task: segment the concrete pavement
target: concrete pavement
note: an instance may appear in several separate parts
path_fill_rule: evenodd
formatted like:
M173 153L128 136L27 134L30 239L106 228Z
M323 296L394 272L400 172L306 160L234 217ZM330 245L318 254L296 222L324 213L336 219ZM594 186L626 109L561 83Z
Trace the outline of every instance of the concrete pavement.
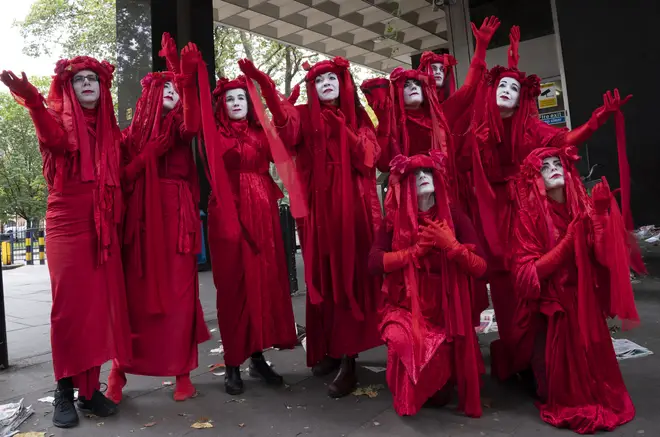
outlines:
M503 385L485 376L482 396L486 407L482 419L468 419L454 412L452 407L441 409L424 409L414 418L399 418L391 407L391 397L386 387L385 374L367 370L365 366L385 367L386 354L382 347L363 353L359 359L361 385L380 387L375 398L350 396L339 400L328 399L326 392L331 377L321 379L312 377L305 364L305 355L301 346L291 351L268 351L267 357L285 378L287 387L274 389L245 376L246 392L240 397L231 397L223 392L223 376L214 374L208 367L223 361L221 356L212 355L210 351L218 346L219 335L215 318L215 292L209 272L200 273L201 299L214 339L200 346L200 366L192 375L200 394L197 398L177 404L172 399L174 378L130 377L119 415L108 419L81 418L81 427L64 431L53 427L51 421L52 406L37 400L51 394L54 387L48 335L50 292L46 266L32 266L4 272L10 358L13 367L0 374L0 405L24 397L27 404L32 404L36 412L21 428L23 432L40 431L53 436L226 436L343 436L358 437L381 436L475 436L547 436L572 435L567 431L557 430L541 422L531 400L515 385ZM660 436L660 422L655 405L660 392L660 355L622 361L621 368L638 411L633 423L616 430L611 436ZM648 278L635 285L642 324L637 330L625 333L619 332L615 336L629 339L660 353L660 280ZM299 323L304 324L304 294L293 298L295 314ZM192 424L201 419L211 420L214 429L191 429ZM497 334L480 337L487 362L487 345ZM101 379L107 378L107 365Z

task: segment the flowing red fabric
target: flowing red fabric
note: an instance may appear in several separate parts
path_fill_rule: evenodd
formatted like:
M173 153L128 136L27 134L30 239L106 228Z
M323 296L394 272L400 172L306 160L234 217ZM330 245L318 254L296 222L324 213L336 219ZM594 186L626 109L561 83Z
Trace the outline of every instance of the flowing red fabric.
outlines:
M243 78L233 81L222 81L216 89L216 116L219 126L217 143L224 152L222 159L228 173L243 238L236 243L223 237L218 218L224 213L224 206L212 197L209 207L209 238L214 279L217 290L217 307L220 332L223 340L225 363L229 366L240 366L251 354L273 347L287 349L295 347L297 340L286 264L283 256L284 248L277 201L283 195L269 174L270 162L274 161L271 139L255 113L255 101L250 97L247 120L229 120L223 94L234 86L245 90L248 86ZM259 98L256 92L248 95Z
M308 214L308 209L306 204L298 174L295 168L295 164L290 154L289 154L272 124L265 116L263 105L252 80L246 80L247 89L249 93L251 101L254 102L254 112L268 139L269 145L278 174L288 191L291 205L291 213L294 218L302 218Z
M432 257L423 259L423 265L418 270L412 262L403 269L386 275L383 288L386 298L380 334L401 360L413 385L418 385L426 367L438 353L452 357L444 363L446 377L437 379L434 393L442 388L452 374L459 393L459 409L472 417L480 417L481 411L479 374L481 366L475 332L472 327L472 312L470 294L470 285L467 275L459 271L444 252L434 252ZM454 228L449 203L450 196L446 187L446 155L436 150L427 155L419 155L409 158L399 155L392 162L390 188L386 201L386 224L388 231L392 233L392 252L407 249L416 244L420 219L417 203L415 169L428 168L433 170L436 202L431 211L431 219L447 222L450 228ZM400 414L414 414L421 407L421 403L403 400L399 403L394 400ZM409 345L404 350L395 346L401 342L401 329L398 325L404 326L403 331L410 331ZM392 376L387 379L398 380L394 393L407 392L405 379ZM410 311L410 317L401 317L400 306ZM445 340L451 347L449 351L440 351ZM402 370L394 366L390 371ZM452 371L452 361L457 364ZM444 374L436 368L435 373Z
M609 269L609 279L627 273L629 263L601 265L596 261L593 244L594 239L593 232L599 232L592 224L596 213L580 179L574 163L578 158L574 148L563 149L549 148L534 150L525 161L518 186L520 202L519 220L516 227L517 247L515 257L516 294L518 302L515 317L515 333L512 346L518 351L516 364L520 369L529 364L539 335L545 337L546 346L541 361L547 382L547 397L540 406L542 420L558 427L567 427L581 434L587 434L602 430L610 431L634 418L634 408L622 379L605 319L609 316L617 316L637 322L638 318L635 308L631 285L608 280L602 270ZM574 256L564 261L551 276L543 280L536 273L536 262L553 248L565 234L569 224L575 217L582 217L577 223L574 235ZM565 175L566 204L559 204L547 198L540 170L543 158L557 156L561 159ZM608 249L623 253L608 254L613 260L629 258L625 243L625 227L621 233L606 231L605 239L609 241Z
M455 67L457 63L456 59L451 54L437 54L430 51L425 51L420 58L420 63L417 70L433 77L432 64L439 63L443 65L445 78L442 88L437 88L437 93L436 94L440 103L444 102L456 92Z
M55 379L82 375L114 358L130 359L130 335L117 229L120 223L122 208L119 180L120 134L114 116L110 88L114 66L85 56L69 60L62 60L57 63L47 102L49 111L43 107L31 108L31 116L40 135L39 141L44 163L44 176L49 188L48 204L46 214L46 243L49 248L49 269L53 298L51 317L51 339ZM94 71L99 77L100 97L96 109L82 109L71 86L71 79L76 72L87 69Z
M198 366L198 344L210 339L200 302L196 255L201 247L201 224L198 211L199 193L196 167L189 144L199 128L197 86L184 86L182 81L175 81L174 73L149 73L142 81L143 93L136 106L135 116L125 135L125 148L128 161L144 161L144 169L132 179L124 182L127 201L123 255L132 334L133 358L131 362L115 361L117 369L127 373L155 376L185 375ZM166 82L178 83L181 100L171 111L163 115L163 89ZM167 140L156 148L149 143L164 136Z
M307 365L313 366L327 356L340 358L344 355L352 356L381 344L378 328L378 314L380 279L370 276L367 267L368 253L381 220L381 209L377 194L374 163L380 154L373 127L367 114L361 106L345 59L336 58L331 61L321 61L313 67L305 65L308 70L306 78L308 103L294 108L285 99L281 103L285 109L295 111L296 115L277 128L284 143L297 154L296 166L306 191L310 213L302 222L304 233L302 240L308 296L306 311L307 346ZM327 71L336 72L340 81L340 95L338 106L320 104L313 79ZM329 128L330 116L332 123L344 119L344 128Z

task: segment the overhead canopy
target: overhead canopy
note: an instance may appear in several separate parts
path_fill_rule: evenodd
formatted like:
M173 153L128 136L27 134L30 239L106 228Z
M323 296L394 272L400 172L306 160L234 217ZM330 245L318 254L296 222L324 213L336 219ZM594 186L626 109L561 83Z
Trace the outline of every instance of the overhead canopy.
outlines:
M213 0L216 23L241 29L249 32L331 56L342 56L354 63L387 73L397 66L411 68L411 56L426 50L434 50L448 45L445 12L441 9L435 11L430 0L218 0Z

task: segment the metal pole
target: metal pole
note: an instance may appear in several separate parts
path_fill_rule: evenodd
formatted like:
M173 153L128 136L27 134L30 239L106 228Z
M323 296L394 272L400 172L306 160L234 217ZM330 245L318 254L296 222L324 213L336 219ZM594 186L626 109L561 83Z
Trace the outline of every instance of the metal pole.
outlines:
M9 365L8 358L7 335L5 316L4 289L3 279L2 274L2 267L0 264L0 370L7 369ZM0 245L0 253L2 249ZM1 259L1 252L0 257Z

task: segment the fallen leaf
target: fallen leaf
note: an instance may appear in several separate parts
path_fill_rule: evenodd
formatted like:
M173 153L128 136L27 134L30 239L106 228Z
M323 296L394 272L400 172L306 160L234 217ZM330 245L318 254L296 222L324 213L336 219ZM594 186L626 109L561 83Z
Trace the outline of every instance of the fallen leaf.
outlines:
M99 418L99 417L93 414L89 413L84 415L86 416L85 417L90 419L94 419Z
M245 427L245 423L240 423L237 425L241 428Z
M105 422L98 422L97 425L99 427L105 424L103 423Z
M15 435L15 437L45 437L45 432L29 432L25 433L20 433Z
M211 371L215 370L219 368L224 368L226 367L224 363L217 363L215 364L209 365L209 367Z
M482 398L482 403L483 407L487 408L491 408L492 406L492 399L488 398Z
M156 426L155 425L158 423L154 422L151 422L144 425L145 428Z
M384 385L380 384L370 385L366 387L360 387L355 390L352 394L355 396L367 396L370 398L374 398L378 396L378 391L384 388Z
M212 423L206 422L196 422L191 425L191 428L196 429L209 429L214 427Z

